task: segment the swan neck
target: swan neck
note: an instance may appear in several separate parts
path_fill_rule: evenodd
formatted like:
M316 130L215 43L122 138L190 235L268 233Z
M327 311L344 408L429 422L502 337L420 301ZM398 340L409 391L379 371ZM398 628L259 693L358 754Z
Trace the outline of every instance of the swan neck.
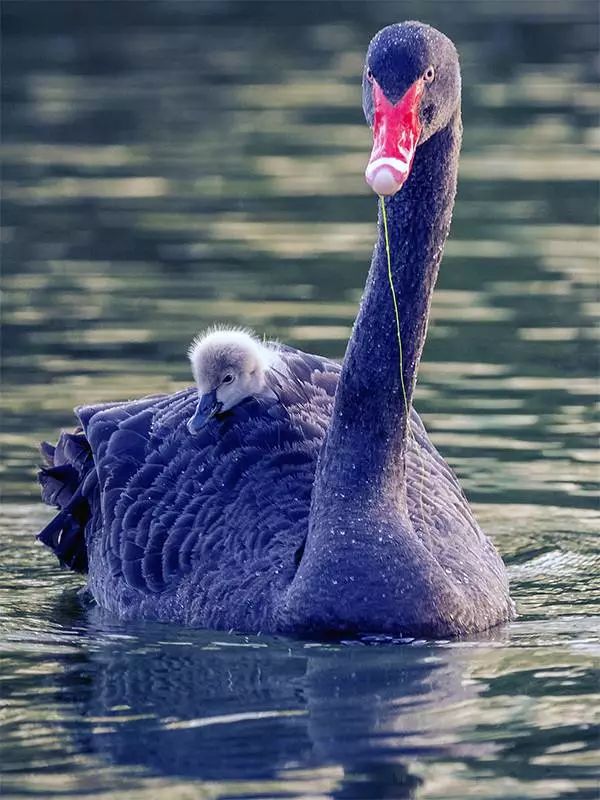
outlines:
M385 226L380 204L378 223L378 237L361 305L347 349L337 391L332 421L318 466L316 496L334 491L336 483L347 487L350 480L379 492L383 483L403 479L405 448L418 367L425 341L431 300L450 223L455 198L461 133L460 114L458 110L450 123L418 148L410 177L398 194L385 200L390 260L388 264ZM390 272L397 306L396 314L390 284Z

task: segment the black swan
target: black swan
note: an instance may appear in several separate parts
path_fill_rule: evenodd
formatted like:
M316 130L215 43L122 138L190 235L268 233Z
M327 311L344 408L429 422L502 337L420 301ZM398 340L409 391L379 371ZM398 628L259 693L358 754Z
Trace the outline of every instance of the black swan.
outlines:
M273 397L246 397L224 414L210 407L213 417L191 435L187 425L197 406L196 387L172 395L77 409L81 429L72 434L63 433L56 447L41 446L49 465L40 472L44 500L62 510L39 536L67 567L87 573L89 590L98 604L124 618L151 618L211 628L277 632L317 637L378 633L433 637L459 636L492 627L514 617L504 563L477 523L455 476L431 443L411 402L426 332L430 303L454 204L461 133L459 63L453 43L444 35L422 23L408 22L380 30L369 46L363 78L363 106L375 143L365 178L380 197L379 232L363 299L342 366L285 346L277 346L281 368Z

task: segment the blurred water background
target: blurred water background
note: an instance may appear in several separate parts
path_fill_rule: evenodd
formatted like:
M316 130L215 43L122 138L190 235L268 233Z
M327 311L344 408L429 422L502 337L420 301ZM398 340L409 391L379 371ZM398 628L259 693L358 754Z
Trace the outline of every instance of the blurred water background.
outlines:
M462 0L458 2L253 2L154 0L139 2L38 2L3 0L3 400L2 643L3 797L170 798L597 798L598 729L593 725L598 655L597 367L593 322L598 310L598 9L594 0ZM458 200L434 305L416 402L433 439L456 470L483 526L506 558L520 615L514 625L476 641L383 647L323 644L190 631L159 625L123 625L76 601L79 578L63 573L32 537L52 513L39 505L35 478L36 442L72 425L73 405L173 390L190 382L185 350L194 332L218 320L244 324L310 351L341 359L359 301L375 234L375 200L362 181L371 141L360 109L360 72L368 40L381 26L407 17L429 21L455 39L463 59L465 135Z

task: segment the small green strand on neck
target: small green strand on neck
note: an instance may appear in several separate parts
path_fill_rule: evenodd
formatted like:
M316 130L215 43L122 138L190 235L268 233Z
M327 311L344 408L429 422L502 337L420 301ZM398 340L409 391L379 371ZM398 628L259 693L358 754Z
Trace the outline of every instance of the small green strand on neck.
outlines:
M406 417L406 424L407 436L413 441L420 464L420 483L419 498L421 509L421 517L423 525L425 524L425 511L423 499L425 474L425 467L421 450L421 446L417 441L411 425L408 398L404 381L403 364L403 350L401 334L401 329L399 309L394 285L391 258L387 220L384 197L380 196L380 202L384 227L385 245L386 249L388 273L388 278L394 311L399 352L400 380Z
M408 398L404 382L403 363L403 348L401 334L401 328L399 311L397 299L393 282L393 278L387 220L384 197L380 195L380 202L383 220L388 272L388 278L394 310L399 351L400 380L406 417L407 429L409 426L409 409Z

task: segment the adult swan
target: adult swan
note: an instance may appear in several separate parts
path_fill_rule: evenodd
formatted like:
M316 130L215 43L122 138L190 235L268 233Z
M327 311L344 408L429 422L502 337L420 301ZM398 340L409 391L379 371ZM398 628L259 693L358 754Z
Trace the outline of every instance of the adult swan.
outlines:
M332 362L285 347L279 348L277 370L268 376L272 390L267 397L247 397L226 413L217 414L193 436L187 426L196 404L195 389L137 401L77 409L81 431L62 435L57 447L42 446L49 466L40 473L44 499L62 510L39 536L68 567L87 572L89 589L98 604L124 618L151 618L211 628L279 632L318 636L376 633L433 637L459 636L492 627L513 617L504 564L478 525L453 473L433 447L411 402L426 331L431 297L454 204L461 133L459 64L451 40L425 24L409 22L385 27L370 43L363 78L363 105L375 142L365 177L381 200L377 242L362 302L341 370Z

